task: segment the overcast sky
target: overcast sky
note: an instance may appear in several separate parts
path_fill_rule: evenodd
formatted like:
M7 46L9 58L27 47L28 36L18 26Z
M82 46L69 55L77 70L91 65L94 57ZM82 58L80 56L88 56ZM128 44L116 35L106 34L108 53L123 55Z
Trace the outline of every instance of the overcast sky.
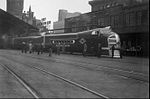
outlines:
M53 22L57 21L58 19L58 13L59 9L64 9L69 11L67 12L72 12L70 13L77 12L86 13L91 11L91 7L88 3L89 0L24 0L24 10L26 11L28 10L30 5L31 5L31 8L34 13L36 14L34 14L38 20L39 19L46 17L47 21L49 21L49 20ZM6 10L6 0L0 0L0 8Z

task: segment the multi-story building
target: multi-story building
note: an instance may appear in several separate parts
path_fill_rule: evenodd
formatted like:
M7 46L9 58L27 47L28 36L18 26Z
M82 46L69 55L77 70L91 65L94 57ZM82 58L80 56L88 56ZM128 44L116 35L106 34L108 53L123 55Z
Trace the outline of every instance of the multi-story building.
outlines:
M112 30L116 32L120 35L122 46L125 50L131 51L135 51L138 46L139 48L139 45L142 49L142 53L146 55L147 54L149 53L149 46L148 42L149 38L149 8L148 10L149 5L148 0L92 0L94 1L89 1L89 3L92 7L92 11L88 13L83 14L79 16L65 19L65 32L69 32L67 33L73 32L77 32L89 29L97 28L100 27L111 26Z
M118 5L129 6L138 5L142 3L148 3L148 0L91 0L93 1L89 1L89 3L91 6L92 13L94 11L103 10L103 9Z
M7 0L7 12L11 14L20 19L22 18L22 13L24 5L24 0Z
M29 8L29 12L28 10L26 14L25 10L24 13L22 15L22 20L31 25L35 26L36 28L36 18L34 16L34 12L31 11L31 5Z
M60 11L59 9L59 12L58 21L54 22L53 25L53 29L55 30L54 33L64 33L65 19L65 18L76 17L74 16L78 16L82 13L77 12L73 13L70 13L66 10L61 9Z

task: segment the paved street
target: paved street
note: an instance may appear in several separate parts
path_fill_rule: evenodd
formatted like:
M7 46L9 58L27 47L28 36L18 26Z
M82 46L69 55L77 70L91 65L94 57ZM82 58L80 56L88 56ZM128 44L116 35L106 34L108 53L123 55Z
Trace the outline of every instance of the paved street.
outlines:
M99 58L90 56L84 57L80 55L61 54L60 56L54 54L50 58L47 53L41 55L37 55L37 53L31 54L25 54L20 51L12 50L0 50L0 64L6 66L14 72L30 86L35 92L39 97L50 98L96 98L100 97L105 98L109 97L110 98L149 98L149 66L149 58L123 57L123 59L114 59L106 57ZM5 98L13 97L17 98L18 97L33 97L14 77L2 66L0 65L0 87L1 85L0 94L1 98L7 97ZM70 84L64 80L55 77L48 74L53 73L65 78L66 79L82 86L93 91L94 93L90 92L82 88L72 84ZM48 73L43 72L38 69L48 72ZM99 93L99 95L95 94L96 93Z
M3 98L28 98L33 97L25 90L27 89L24 89L20 83L16 80L13 78L13 76L8 73L4 68L0 67L0 97Z

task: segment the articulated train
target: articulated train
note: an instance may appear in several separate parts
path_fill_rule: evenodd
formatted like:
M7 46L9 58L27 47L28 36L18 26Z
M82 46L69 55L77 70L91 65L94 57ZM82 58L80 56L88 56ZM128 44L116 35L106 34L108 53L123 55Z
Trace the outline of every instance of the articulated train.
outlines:
M70 33L54 34L50 34L42 36L38 36L22 37L13 38L13 44L14 48L18 49L22 48L21 47L22 42L27 42L25 43L32 42L34 46L35 45L38 45L43 44L46 51L47 49L48 51L49 47L52 47L53 50L56 50L56 48L58 45L60 46L62 51L67 52L73 53L76 52L82 53L83 51L87 53L85 54L92 54L97 55L98 49L98 44L100 43L102 47L101 54L102 55L106 55L111 56L111 49L112 45L115 45L115 48L120 48L120 40L119 35L111 30L110 27L107 27L103 28L98 28L90 30L74 33ZM114 53L115 57L120 57L120 55L119 50L115 50Z

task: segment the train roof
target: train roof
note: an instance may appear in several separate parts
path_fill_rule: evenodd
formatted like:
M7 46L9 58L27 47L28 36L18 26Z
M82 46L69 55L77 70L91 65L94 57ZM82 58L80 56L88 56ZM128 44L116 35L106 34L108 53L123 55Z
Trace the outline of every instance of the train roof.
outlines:
M28 36L26 37L17 37L14 39L18 39L29 38L39 38L43 36Z
M44 36L60 36L73 35L77 35L79 33L63 33L59 34L49 34Z
M82 35L87 34L87 35L92 33L94 31L100 31L101 34L105 34L105 36L109 36L110 34L114 34L114 33L111 29L110 27L106 27L104 28L98 28L90 30L82 31L83 32L69 33L65 33L57 34L53 33L45 35L39 36L35 36L21 37L17 37L14 39L23 39L32 38L32 39L36 38L40 38L44 36L47 37L51 37L51 39L59 39L60 36L63 40L64 37L64 39L69 38L79 38L77 37L81 34Z
M100 31L102 35L103 34L110 34L115 32L111 32L113 31L111 29L109 25L108 27L102 28L98 28L84 31L80 32L72 33L68 33L54 34L49 34L44 36L62 36L71 35L75 35L86 34L90 33L94 31Z

